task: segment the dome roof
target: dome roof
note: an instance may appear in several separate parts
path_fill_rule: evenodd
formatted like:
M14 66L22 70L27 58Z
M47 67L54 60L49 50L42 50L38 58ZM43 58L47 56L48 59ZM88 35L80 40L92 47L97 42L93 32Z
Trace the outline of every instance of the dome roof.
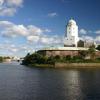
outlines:
M69 22L71 24L76 24L76 21L72 19L70 19Z

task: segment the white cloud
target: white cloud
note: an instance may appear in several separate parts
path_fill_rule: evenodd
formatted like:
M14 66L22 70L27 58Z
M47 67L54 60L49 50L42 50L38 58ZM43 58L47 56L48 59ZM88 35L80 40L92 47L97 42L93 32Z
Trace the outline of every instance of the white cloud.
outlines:
M12 16L16 13L16 9L14 8L8 8L6 9L0 9L0 16Z
M59 36L55 35L54 36L50 36L46 35L48 36L44 36L40 38L40 42L46 45L52 45L53 46L59 44L59 45L62 44L63 40L63 38Z
M31 43L35 43L39 42L43 44L51 44L56 43L56 44L60 42L62 41L60 41L61 39L60 38L54 35L55 36L50 36L44 33L48 33L52 31L51 30L46 28L42 28L32 25L26 25L28 26L21 25L17 25L11 22L7 21L0 21L0 25L1 31L0 30L1 36L9 38L8 37L14 38L18 37L22 37L26 38L27 41Z
M0 16L12 16L17 12L17 8L20 7L22 7L23 1L24 0L0 0Z
M95 41L100 43L100 36L96 36Z
M82 40L90 41L94 41L94 38L91 36L89 36L85 35L84 37L84 35L80 37Z
M10 50L10 51L15 52L19 51L18 50L17 48L13 48L11 49Z
M94 32L97 34L100 34L100 30L98 30Z
M29 42L38 42L40 37L38 36L28 36L27 39Z
M0 0L0 7L4 2L4 0Z
M34 35L38 35L42 34L45 30L42 29L33 25L28 25L27 28L29 33Z
M50 29L45 28L41 28L34 25L26 25L26 26L22 24L20 24L18 25L9 21L0 21L0 38L4 38L2 39L6 41L3 41L2 46L0 43L0 54L2 50L4 53L5 51L5 55L11 54L14 55L18 54L20 55L24 55L24 57L26 53L30 51L31 52L32 52L39 49L44 47L47 46L55 46L59 45L63 43L63 38L61 36L55 35L51 36L51 35L47 33L52 32ZM20 44L21 41L22 43L24 38L24 43ZM22 39L22 41L18 40L21 39ZM6 36L6 40L5 38ZM8 38L9 37L11 38Z
M49 12L48 17L55 17L59 15L55 12L51 13L50 14Z
M45 29L45 32L51 32L51 30L49 29Z
M37 34L37 36L42 34L42 33L47 31L44 31L48 29L43 29L35 26L33 25L23 26L25 25L17 25L11 22L7 21L0 21L1 34L4 36L9 37L13 37L22 36L26 37L29 36L33 36L31 35L36 36Z
M18 6L16 7L22 6L23 0L7 0L7 5L12 6Z
M80 29L79 33L82 34L87 34L87 31L84 29Z

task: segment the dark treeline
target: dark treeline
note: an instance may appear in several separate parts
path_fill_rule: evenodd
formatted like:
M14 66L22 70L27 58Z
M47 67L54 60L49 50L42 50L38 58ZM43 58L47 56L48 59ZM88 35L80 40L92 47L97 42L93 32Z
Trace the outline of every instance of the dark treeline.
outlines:
M6 59L10 59L10 57L4 57L0 56L0 62L2 62Z

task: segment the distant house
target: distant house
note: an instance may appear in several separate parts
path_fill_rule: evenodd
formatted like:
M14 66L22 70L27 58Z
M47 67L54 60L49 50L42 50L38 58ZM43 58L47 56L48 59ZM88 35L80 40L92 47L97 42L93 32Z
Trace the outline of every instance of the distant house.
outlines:
M80 40L78 42L78 47L84 47L84 41Z

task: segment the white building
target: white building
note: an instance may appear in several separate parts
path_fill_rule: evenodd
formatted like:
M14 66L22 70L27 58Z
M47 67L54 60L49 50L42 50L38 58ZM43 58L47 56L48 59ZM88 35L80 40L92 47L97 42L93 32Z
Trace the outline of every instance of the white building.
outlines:
M66 32L64 40L64 47L59 47L61 46L57 47L53 46L55 47L47 47L42 49L38 51L38 52L42 53L41 52L46 55L48 56L53 55L57 55L62 56L60 55L65 56L70 55L74 56L78 54L78 51L87 51L88 49L88 47L84 47L84 40L83 42L83 46L81 47L82 46L78 46L80 41L79 42L78 31L78 27L76 23L72 18L71 21L70 19L66 27Z
M70 19L66 27L66 31L65 35L64 44L65 47L77 47L77 44L79 40L78 33L78 27L76 23L72 18L71 21Z

